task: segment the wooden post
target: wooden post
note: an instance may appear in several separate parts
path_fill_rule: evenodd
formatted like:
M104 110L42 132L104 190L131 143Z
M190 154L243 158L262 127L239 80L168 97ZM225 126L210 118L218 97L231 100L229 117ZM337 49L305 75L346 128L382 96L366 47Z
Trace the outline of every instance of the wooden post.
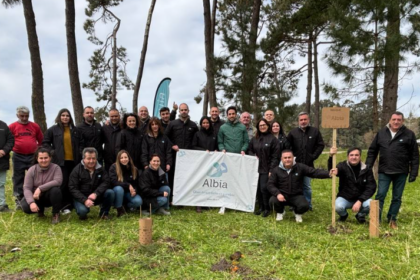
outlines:
M369 229L370 237L373 238L378 238L380 233L379 228L379 201L377 200L371 200L370 205L370 220Z
M335 227L336 221L335 208L336 190L336 175L332 175L332 226ZM337 130L335 127L333 130L333 137L332 144L332 148L336 148L337 134ZM333 169L336 168L336 154L334 154L333 157L332 163L332 167Z

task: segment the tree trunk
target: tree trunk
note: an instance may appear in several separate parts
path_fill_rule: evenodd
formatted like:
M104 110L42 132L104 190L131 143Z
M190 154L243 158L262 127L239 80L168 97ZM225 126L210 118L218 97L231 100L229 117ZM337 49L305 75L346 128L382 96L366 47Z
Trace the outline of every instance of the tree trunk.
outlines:
M319 128L320 120L320 89L319 85L318 64L318 59L317 54L318 56L317 49L317 37L315 36L313 40L313 48L314 54L313 52L314 57L313 61L314 71L315 94L314 109L314 119L313 126L317 128Z
M252 100L253 102L252 111L255 117L258 113L258 85L257 81L258 77L258 69L256 63L257 38L258 36L258 28L260 16L260 9L262 4L262 0L254 0L253 7L253 12L252 16L250 33L249 48L250 46L251 63L250 68L252 72L251 76L252 78Z
M312 34L309 34L308 45L308 49L307 53L308 59L308 64L307 83L307 90L306 103L305 110L309 115L310 113L311 102L312 86Z
M31 0L22 0L27 33L28 37L28 44L30 53L32 76L32 105L34 120L40 127L43 132L47 131L46 119L44 107L43 82L43 73L37 34L36 29L36 25L35 16Z
M79 78L76 41L75 32L75 11L74 0L65 0L66 30L67 47L68 65L70 85L73 107L75 124L79 124L83 122L83 101L81 92L81 88Z
M399 1L389 1L388 8L386 32L385 53L385 62L384 85L383 102L381 122L382 126L386 125L388 123L392 113L396 110L398 95L398 85L399 63L399 58L401 41L400 30L400 20Z
M210 5L210 0L203 0L204 16L204 29L205 45L206 67L206 72L207 78L205 96L204 101L206 101L206 95L211 107L217 106L215 91L214 68L214 61L212 43L212 27ZM206 103L203 107L203 109L208 106ZM207 109L205 113L207 116Z
M378 130L379 128L378 102L378 81L379 71L378 54L379 56L378 49L378 19L375 19L375 31L374 58L373 81L373 87L372 104L373 130L374 135Z
M151 3L148 14L145 31L142 49L141 53L140 62L138 73L134 90L133 97L133 103L132 105L133 111L135 114L138 110L138 97L141 84L146 55L147 51L149 32L156 0L152 0Z
M112 41L113 39L112 56L113 63L112 68L112 85L111 104L111 109L116 109L116 105L117 99L116 101L117 89L117 83L118 85L117 74L118 67L117 64L117 33L115 29L113 31L113 36ZM119 25L119 22L116 24Z
M209 97L207 85L206 85L204 93L203 102L203 109L202 116L207 116L208 114L208 109Z

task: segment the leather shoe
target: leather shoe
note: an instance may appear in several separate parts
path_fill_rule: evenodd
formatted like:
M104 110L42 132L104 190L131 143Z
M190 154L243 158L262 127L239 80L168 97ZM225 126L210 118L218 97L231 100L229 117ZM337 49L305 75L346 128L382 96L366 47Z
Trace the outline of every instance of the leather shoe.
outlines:
M262 211L261 209L257 210L253 213L256 215L261 215Z
M267 210L264 210L262 214L262 217L268 217L270 214L271 213Z
M395 220L391 220L389 224L390 228L393 229L398 229L397 222Z

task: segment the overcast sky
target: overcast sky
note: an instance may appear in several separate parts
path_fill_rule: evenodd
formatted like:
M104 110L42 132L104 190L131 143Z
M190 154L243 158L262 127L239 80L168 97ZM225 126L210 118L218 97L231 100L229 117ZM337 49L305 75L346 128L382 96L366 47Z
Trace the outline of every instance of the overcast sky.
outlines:
M139 106L144 105L152 112L154 95L159 82L166 77L171 77L169 105L175 100L178 104L184 102L190 105L190 114L193 120L200 120L202 105L197 105L193 99L206 82L205 67L203 9L202 1L182 0L157 0L152 21L145 67L139 97ZM72 110L67 62L64 1L38 0L33 2L37 25L37 30L43 67L45 107L48 127L51 126L59 109L66 107ZM22 5L7 9L0 5L0 119L8 123L15 121L15 108L20 105L31 107L31 67ZM125 1L118 7L112 9L115 14L120 17L122 21L118 37L118 44L127 48L129 60L128 75L135 82L143 40L145 24L149 7L151 1ZM86 1L76 0L76 34L80 82L89 82L89 59L96 47L87 40L87 35L83 29L83 24L86 19L84 12ZM410 106L418 106L419 84L420 75L416 75L404 80L400 88L399 106L404 105L413 93L413 101L399 109L408 114ZM132 91L120 91L117 96L122 105L129 110L132 106ZM304 75L299 85L299 95L290 102L304 103L306 94L306 75ZM96 97L91 90L82 89L84 105L97 106ZM321 61L320 72L320 82L331 81L331 74ZM104 38L112 29L112 22L105 25L100 23L98 38ZM220 41L216 41L215 51L216 55L222 52ZM339 79L333 79L334 83L339 84Z

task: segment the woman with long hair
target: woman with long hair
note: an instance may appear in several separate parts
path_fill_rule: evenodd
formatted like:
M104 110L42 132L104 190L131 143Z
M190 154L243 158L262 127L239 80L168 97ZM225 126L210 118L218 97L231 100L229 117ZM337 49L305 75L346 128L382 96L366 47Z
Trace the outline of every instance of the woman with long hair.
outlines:
M116 162L111 166L109 170L109 174L111 185L115 193L115 199L114 206L117 210L118 216L119 217L126 214L125 208L123 207L123 203L132 211L140 207L142 203L142 199L137 193L139 181L139 174L138 170L135 166L128 152L122 149L117 156Z
M202 150L210 152L215 151L216 151L218 146L217 141L217 137L218 136L214 135L213 128L210 117L206 116L203 116L200 121L200 130L195 133L193 140L193 148L196 150Z
M143 208L148 209L151 204L152 211L161 214L166 215L170 215L169 208L169 202L170 190L165 173L161 167L160 157L156 153L150 156L149 167L143 172L139 183L141 195L144 201Z
M142 150L142 154L141 159L144 169L148 168L149 164L149 160L151 155L156 154L160 156L161 162L161 168L166 172L170 171L172 164L172 144L169 139L165 134L160 120L154 117L150 119L147 128L147 133L143 136Z
M132 113L124 114L122 125L121 138L121 142L120 149L125 150L129 153L132 159L134 164L138 169L142 170L144 168L141 164L141 157L143 134L140 128L140 119L137 115Z
M249 154L254 155L258 158L259 162L258 170L259 176L257 192L257 198L259 206L258 210L254 212L257 215L262 214L262 217L267 217L270 212L269 203L270 195L267 189L268 180L272 169L278 166L280 157L278 141L271 132L270 122L262 118L257 124L257 131L255 136L251 140L249 144Z
M61 169L63 177L61 188L63 199L63 209L62 214L69 214L73 204L71 195L68 188L69 176L73 169L82 159L82 152L84 145L82 134L80 132L74 125L73 119L69 110L65 108L59 111L55 120L55 124L46 131L42 144L45 147L53 151L53 163L59 165Z
M44 208L52 206L52 224L56 224L59 223L59 213L61 208L62 198L62 194L60 189L63 179L60 167L52 162L51 151L43 147L39 147L34 155L34 164L28 171L25 176L23 190L24 188L24 197L21 201L22 210L28 214L38 213L38 217L45 217L44 212Z
M280 154L281 156L281 152L286 149L291 149L291 146L287 139L282 126L281 125L278 121L274 121L271 125L272 134L278 139L279 144Z

